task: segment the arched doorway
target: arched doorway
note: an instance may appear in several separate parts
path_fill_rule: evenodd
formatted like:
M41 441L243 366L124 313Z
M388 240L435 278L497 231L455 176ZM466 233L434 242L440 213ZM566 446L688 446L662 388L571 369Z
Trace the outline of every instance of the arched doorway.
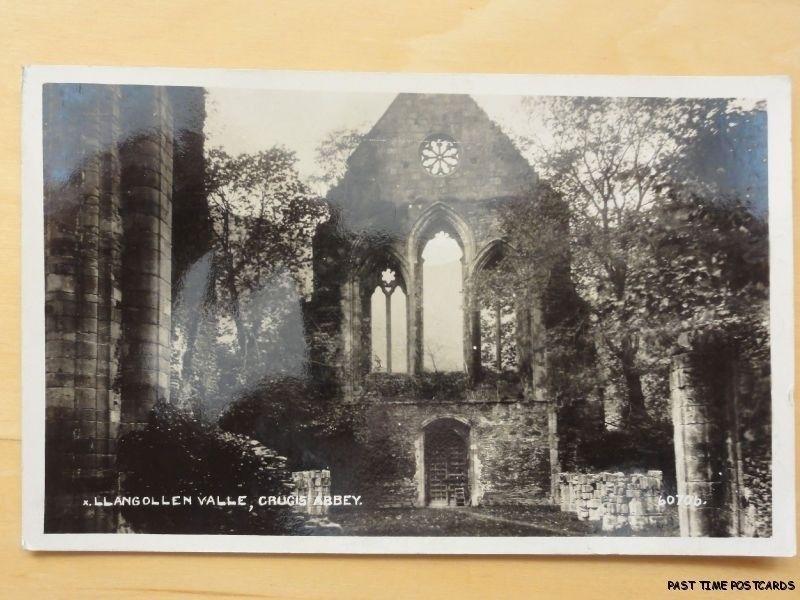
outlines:
M441 418L427 425L424 430L425 504L432 507L446 507L465 506L470 503L469 458L469 426L455 419Z

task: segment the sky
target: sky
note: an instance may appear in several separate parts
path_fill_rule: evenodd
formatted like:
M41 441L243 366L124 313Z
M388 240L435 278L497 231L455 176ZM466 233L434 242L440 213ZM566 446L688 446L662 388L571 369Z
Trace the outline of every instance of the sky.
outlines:
M297 168L300 175L321 195L327 192L309 180L322 173L315 159L317 146L334 130L353 129L366 133L385 111L396 94L265 90L212 88L208 91L206 133L208 147L222 147L230 154L260 151L280 144L295 152L298 159ZM523 96L475 95L474 99L511 139L537 137L546 141L551 136L542 123L523 109ZM714 174L712 169L698 163L699 174L707 179L718 179L721 185L740 189L755 186L755 202L766 212L766 168L754 168L752 161L766 161L766 143L756 144L755 152L746 155L742 139L732 139L727 142L738 154L731 163L732 172L723 178ZM765 119L751 127L750 136L762 135ZM755 105L753 100L740 99L736 102L740 108L749 109ZM698 157L707 155L714 161L719 160L719 153L699 152ZM726 150L716 147L717 152Z
M280 144L295 152L298 158L297 168L303 179L321 174L315 159L316 149L327 134L339 129L356 129L366 133L383 114L397 94L322 92L307 92L213 88L208 90L207 115L205 130L208 147L222 147L230 154L264 150ZM521 96L474 96L476 100L493 120L510 134L525 134L528 119L521 111Z

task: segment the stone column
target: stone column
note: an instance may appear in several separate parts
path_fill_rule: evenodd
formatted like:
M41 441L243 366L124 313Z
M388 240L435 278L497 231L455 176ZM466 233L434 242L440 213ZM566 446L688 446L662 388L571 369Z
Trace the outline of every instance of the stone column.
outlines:
M343 342L342 357L342 378L345 397L349 400L353 400L358 381L357 375L360 367L359 351L361 339L358 308L361 298L360 287L357 281L351 277L342 285L341 304L342 315L341 332Z
M545 380L547 363L546 350L546 335L541 296L535 295L529 307L529 317L526 329L529 336L529 354L526 358L530 365L530 396L533 402L543 402L547 404L548 445L549 449L550 479L550 502L556 505L559 501L559 494L558 475L560 471L559 441L558 428L558 416L557 407L554 399L548 399Z
M471 373L473 358L472 307L478 303L474 297L473 284L474 274L470 272L469 263L466 259L466 252L464 252L461 259L462 281L462 304L461 308L462 324L462 369L467 371L468 376L472 378L473 374Z
M122 207L124 246L122 257L122 325L124 341L120 373L123 429L127 430L144 426L150 410L157 400L169 400L170 340L171 326L171 287L172 157L173 147L171 107L166 90L158 87L128 86L123 89L123 119L126 138L121 151L123 200Z
M407 300L410 318L408 332L409 355L408 369L410 374L418 374L424 370L424 333L423 310L423 278L422 259L418 254L409 255L410 275L410 281L407 286L410 291Z
M409 263L409 271L406 275L407 277L405 290L406 294L406 367L408 375L416 373L417 340L416 335L416 324L417 312L415 275L416 271L413 264Z
M546 332L544 327L543 314L541 304L541 298L537 296L533 300L530 306L530 356L531 384L532 396L535 401L546 401L545 376L546 378Z
M483 379L483 372L481 358L481 306L477 291L478 282L476 272L470 274L464 269L465 277L462 291L464 324L463 338L465 361L468 376L471 382L475 383Z
M471 351L470 374L470 380L474 382L482 379L481 348L481 335L480 308L473 299L473 305L469 308L468 312L471 318L471 327L469 331L469 347Z
M693 503L678 506L681 536L721 536L736 535L738 531L735 509L738 498L737 482L732 479L730 448L737 446L731 441L739 438L730 417L735 412L729 386L731 371L725 360L715 360L706 353L702 355L689 351L673 356L670 383L678 494L697 498L703 503L696 507ZM703 365L701 374L699 364Z
M387 373L392 373L392 330L391 326L392 324L391 293L386 293L384 289L385 307L385 320L386 338L385 343L386 357L386 369ZM370 351L370 363L372 353Z
M45 496L45 532L61 527L65 518L69 515L69 480L74 471L71 426L76 417L75 397L77 281L76 274L79 248L75 234L80 206L77 182L62 179L76 167L81 157L67 155L67 147L73 151L79 148L79 139L74 131L70 131L69 120L62 115L64 88L52 84L44 86L43 97L44 216L45 220L45 303L46 363Z
M107 106L108 111L103 118L101 131L103 147L98 228L98 304L97 327L97 386L96 390L98 467L105 470L109 478L116 478L115 465L121 410L121 400L117 380L119 369L119 351L121 336L121 273L122 227L120 208L121 196L120 183L121 171L119 155L120 131L120 87L114 86L107 89L110 96Z
M104 532L116 529L115 511L85 508L82 501L96 494L114 494L117 478L115 459L119 434L143 424L156 398L168 399L170 362L171 274L172 113L164 87L51 84L44 89L45 218L46 408L45 466L46 470L45 530L49 532Z
M515 306L516 316L516 329L515 336L518 352L517 367L521 382L525 383L527 388L528 383L531 379L531 360L532 348L530 322L530 310L524 300L518 299Z
M117 361L116 349L120 335L119 328L112 328L113 304L120 298L116 270L120 240L118 221L119 191L119 165L117 148L119 129L119 87L111 86L52 84L44 89L45 210L46 338L46 486L45 531L85 532L110 530L114 514L83 507L82 500L88 495L112 491L115 482L114 463L117 431L111 426L115 408L114 383Z

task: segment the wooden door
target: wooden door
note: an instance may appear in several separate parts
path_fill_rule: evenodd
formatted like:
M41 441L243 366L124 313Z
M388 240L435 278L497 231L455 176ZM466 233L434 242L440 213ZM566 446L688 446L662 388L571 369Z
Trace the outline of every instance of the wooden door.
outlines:
M457 432L451 429L449 430L431 432L426 438L425 451L425 457L428 505L433 507L464 506L468 503L468 470L467 447L465 438Z

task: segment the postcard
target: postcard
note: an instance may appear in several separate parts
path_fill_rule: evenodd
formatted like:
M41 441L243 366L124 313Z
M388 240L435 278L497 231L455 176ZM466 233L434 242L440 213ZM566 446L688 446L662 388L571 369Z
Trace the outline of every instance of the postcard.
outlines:
M281 72L33 66L24 72L23 173L23 544L31 550L317 553L791 555L795 553L791 150L788 79L777 77L612 77Z

